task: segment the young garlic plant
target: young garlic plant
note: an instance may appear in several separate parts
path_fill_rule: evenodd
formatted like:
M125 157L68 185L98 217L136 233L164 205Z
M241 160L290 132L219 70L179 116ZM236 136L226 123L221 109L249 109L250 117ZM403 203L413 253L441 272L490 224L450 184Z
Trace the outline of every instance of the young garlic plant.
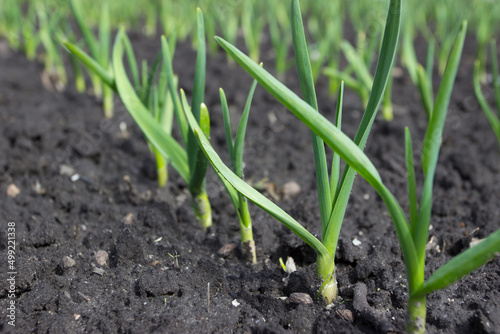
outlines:
M246 183L230 169L224 165L200 130L192 116L186 113L188 123L197 135L199 142L217 173L244 196L282 223L314 249L317 254L317 270L322 283L319 291L328 303L336 299L338 290L336 281L334 257L342 223L355 176L355 170L347 166L340 175L340 155L334 154L331 174L328 173L323 139L315 133L312 134L320 207L322 240L320 241L279 207ZM401 11L400 0L392 0L388 16L380 57L376 72L371 96L353 145L359 150L363 149L380 104L395 56L400 27L400 15ZM298 98L284 105L292 111L298 103L319 115L310 63L298 0L293 0L291 19L293 41L300 82L304 100ZM270 92L277 90L289 100L295 95L249 58L223 39L216 37L217 41L233 59L250 72L259 83ZM335 130L340 131L343 85L341 85L338 101Z
M223 117L227 147L230 159L231 169L239 178L243 179L243 148L249 114L252 100L257 83L256 79L254 80L249 92L243 112L238 127L234 141L232 137L231 125L228 105L225 94L222 88L220 90L220 95ZM253 234L251 218L248 206L248 200L242 194L238 192L223 178L221 179L229 195L237 213L240 227L240 232L243 256L247 259L247 261L253 264L257 263L255 243L253 238Z
M177 87L172 65L172 58L166 38L162 37L162 50L153 65L153 75L147 75L147 64L143 72L143 78L141 82L132 46L125 32L122 28L117 35L114 43L111 63L112 71L107 70L96 60L72 43L64 42L69 51L73 53L111 89L117 92L125 106L146 137L154 153L156 160L160 186L165 184L167 176L167 162L171 163L187 185L192 197L192 209L197 219L205 230L212 225L211 206L205 188L205 176L207 168L207 161L205 156L199 148L196 140L187 125ZM202 11L197 9L197 30L198 42L192 100L193 113L203 129L209 134L209 117L207 109L200 107L204 98L206 53L205 42L205 36ZM172 118L174 114L180 131L183 147L171 136ZM160 59L164 59L158 87L151 85ZM132 83L128 78L123 60L124 52L127 57L132 77ZM170 94L169 98L165 96L167 87Z

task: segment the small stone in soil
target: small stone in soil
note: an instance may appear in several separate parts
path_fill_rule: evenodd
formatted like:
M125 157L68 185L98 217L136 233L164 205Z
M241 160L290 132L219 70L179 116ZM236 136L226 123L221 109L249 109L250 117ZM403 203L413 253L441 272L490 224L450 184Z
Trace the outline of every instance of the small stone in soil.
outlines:
M70 268L76 265L76 261L70 257L68 256L64 256L62 260L63 266L65 268Z
M130 213L128 214L124 217L122 221L125 225L129 225L133 224L133 220L134 216L133 213Z
M95 255L95 258L97 262L100 266L102 266L106 265L108 258L108 254L107 252L103 250L99 250Z
M93 273L97 274L98 275L103 276L105 272L105 270L104 269L95 267L94 269L93 267Z
M300 193L301 189L300 185L296 182L294 181L290 181L286 183L285 183L282 188L282 191L285 199L288 199L295 196Z
M74 173L75 175L75 170L71 167L67 165L60 165L59 171L60 175L64 175L69 176L71 177Z
M395 78L401 78L404 74L404 72L402 68L400 67L395 66L393 69L392 77L393 76Z
M14 198L20 194L20 191L18 187L14 184L10 184L7 188L6 193L8 197Z
M230 243L223 246L219 249L217 253L219 256L226 257L230 255L234 250L236 248L236 244Z
M336 313L339 317L351 323L353 323L354 319L353 315L351 311L347 309L343 309L345 310L338 310Z
M287 257L287 260L285 265L286 269L286 271L289 275L290 274L294 272L297 271L295 263L292 257Z
M309 294L305 293L292 293L289 298L289 302L291 303L298 304L310 305L313 304L313 301Z
M46 191L41 185L39 181L37 180L33 186L32 185L32 190L36 193L40 195L44 195L46 192Z

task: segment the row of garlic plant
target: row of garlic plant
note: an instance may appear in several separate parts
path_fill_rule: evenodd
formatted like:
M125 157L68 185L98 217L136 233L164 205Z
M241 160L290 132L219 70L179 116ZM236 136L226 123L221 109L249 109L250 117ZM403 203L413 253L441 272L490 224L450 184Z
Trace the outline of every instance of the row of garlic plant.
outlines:
M59 41L63 38L77 43L76 36L82 35L91 53L96 57L94 44L109 41L107 29L121 25L128 27L142 26L143 32L149 36L156 35L159 26L170 41L183 40L190 36L196 45L196 28L191 16L193 8L199 5L206 14L205 28L209 36L221 33L223 37L234 44L240 35L252 59L259 61L265 28L274 52L275 68L279 75L285 72L293 63L290 53L291 40L288 17L281 2L276 0L266 2L250 1L223 1L207 0L200 4L194 1L167 0L145 1L138 9L131 0L115 2L88 0L83 11L81 0L64 2L53 0L8 0L0 4L0 34L5 35L12 47L24 49L29 58L35 58L39 44L43 44L46 76L57 90L63 89L67 82ZM386 0L372 1L368 6L366 0L353 0L348 3L338 0L331 0L326 7L322 1L302 3L301 9L305 16L305 26L313 41L309 47L314 80L323 74L330 78L331 92L337 91L339 79L359 95L363 106L367 104L372 79L370 73L380 46ZM428 60L432 59L432 66L426 66L427 81L432 81L432 72L435 58L438 73L442 76L455 32L463 19L467 18L476 33L480 66L481 82L484 82L487 47L500 26L500 3L480 0L459 3L453 0L436 1L424 0L409 3L406 9L408 13L402 30L404 37L403 46L412 45L417 35L423 36L429 45ZM99 100L102 94L104 115L112 115L112 92L102 86L96 76L90 73L94 93ZM408 70L412 79L424 94L425 111L429 113L431 102L429 87L424 87L424 76L409 64ZM392 119L391 89L392 77L382 105L382 114L387 121ZM84 74L72 57L70 57L75 75L75 85L80 92L86 89ZM75 18L81 31L73 31L68 21ZM208 38L208 49L216 52L216 42ZM344 69L339 66L343 57L349 63ZM343 29L346 22L351 26L354 34ZM89 32L97 28L99 37L95 38ZM403 63L410 57L407 52L403 52ZM106 62L102 57L97 57L102 62Z

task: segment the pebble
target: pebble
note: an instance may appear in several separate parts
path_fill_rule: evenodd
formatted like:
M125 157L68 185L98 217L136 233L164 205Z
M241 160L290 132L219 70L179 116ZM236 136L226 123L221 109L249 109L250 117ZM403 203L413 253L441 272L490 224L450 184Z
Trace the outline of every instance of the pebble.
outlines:
M20 194L20 189L14 184L10 184L7 188L6 193L8 197L14 198Z
M313 304L313 301L309 294L305 293L292 293L291 295L290 293L289 302L291 303L300 304L309 305Z
M76 261L72 258L68 256L64 256L62 260L63 266L65 268L70 268L76 265Z
M299 194L301 190L301 188L299 184L297 182L293 181L288 181L290 182L285 183L282 188L283 194L285 198L290 198L295 196Z
M123 219L122 222L126 225L132 225L133 223L134 216L133 213L131 213L127 214Z
M360 241L356 238L355 237L352 241L352 244L355 246L359 246L361 245L361 241Z
M295 263L292 257L287 257L287 260L285 265L287 274L290 274L296 271L297 270L296 267Z
M59 173L62 175L70 176L70 177L75 174L75 170L70 166L66 165L60 165L59 169Z
M394 66L392 76L395 78L401 78L404 74L404 72L402 68L397 66Z
M40 195L44 195L46 192L46 191L41 185L38 179L32 187L33 191L38 194Z
M105 270L101 268L94 267L93 269L93 273L97 274L98 275L103 276L105 272Z
M343 309L345 310L338 310L336 313L339 317L351 323L353 323L354 319L353 315L351 311L347 309Z
M107 252L103 250L99 250L95 255L95 258L97 262L100 266L102 266L106 265L108 258L108 254Z
M218 250L217 254L224 257L228 256L233 252L236 247L236 244L232 243L230 243L223 246Z

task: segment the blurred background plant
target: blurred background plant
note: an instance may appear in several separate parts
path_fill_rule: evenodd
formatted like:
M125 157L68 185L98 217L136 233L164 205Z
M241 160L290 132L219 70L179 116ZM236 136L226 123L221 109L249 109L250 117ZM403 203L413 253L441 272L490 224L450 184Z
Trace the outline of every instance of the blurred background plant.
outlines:
M134 0L109 1L109 26L114 32L120 26L138 31L151 38L163 34L174 43L189 40L196 46L196 23L192 14L198 6L204 12L208 49L213 55L219 49L211 36L219 35L231 43L241 42L253 61L260 61L264 51L271 50L276 72L280 76L293 65L291 50L291 36L285 6L278 0L264 2L253 0L207 0L201 1L187 0L143 0L139 7ZM374 69L384 18L384 12L389 0L352 0L347 3L339 0L305 2L301 4L307 34L311 41L310 48L313 76L316 81L321 76L323 67L331 69L329 74L332 94L338 90L339 77L355 79L346 81L346 87L351 82L363 102L366 102L370 69ZM418 38L423 38L433 48L427 58L435 59L436 73L442 76L455 33L464 18L470 22L469 29L475 36L482 84L485 79L488 43L500 30L500 2L487 0L438 0L406 1L403 36L413 42ZM51 0L3 0L0 4L0 36L4 37L12 49L24 51L30 59L39 58L45 62L45 69L60 91L66 84L60 41L61 36L71 35L74 43L83 37L88 41L75 24L81 25L70 5L75 1ZM102 26L103 2L99 0L86 0L84 11L85 22L90 31L98 32ZM365 66L360 71L354 66L353 59L361 60ZM416 56L420 63L424 63L425 52ZM390 105L384 102L385 115L389 115ZM81 78L77 76L79 90L83 89ZM93 87L98 93L100 87Z

